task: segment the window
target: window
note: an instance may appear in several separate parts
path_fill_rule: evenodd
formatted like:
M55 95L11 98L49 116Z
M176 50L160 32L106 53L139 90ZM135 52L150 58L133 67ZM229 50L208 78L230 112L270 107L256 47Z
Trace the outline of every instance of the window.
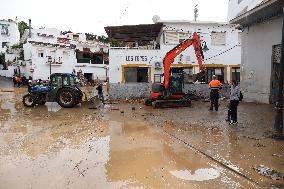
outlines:
M8 42L2 42L2 48L8 47Z
M240 82L240 68L238 67L233 67L232 70L232 76L231 80L236 80L234 81Z
M219 46L226 45L226 32L212 32L211 35L211 45L215 46Z
M44 51L43 50L39 50L38 53L38 57L44 57Z
M125 81L126 83L137 82L148 82L148 69L146 66L145 68L139 67L126 67L124 70L124 75Z
M86 51L85 52L83 51L76 51L76 55L77 63L90 63L90 52Z
M109 65L109 60L105 60L104 63L104 64Z
M201 81L203 81L207 83L208 83L212 80L212 76L215 75L217 76L218 80L222 83L224 83L224 68L222 67L217 68L213 68L207 67L206 74L202 79L201 77Z
M190 59L191 61L190 57L191 56L186 56L186 63L190 63Z
M190 38L191 34L192 33L179 33L179 43L181 43L185 40L189 38Z
M91 64L103 64L103 56L100 54L92 54L91 59Z
M167 44L178 44L179 42L178 33L176 32L165 32L164 35L164 43Z
M74 34L73 36L73 40L76 41L80 40L79 39L79 35L78 34Z
M1 30L1 34L4 35L8 35L9 33L9 31L8 26L4 25L2 25Z
M168 31L164 33L164 43L167 44L178 44L189 38L190 38L191 34L192 33L185 33L169 32Z

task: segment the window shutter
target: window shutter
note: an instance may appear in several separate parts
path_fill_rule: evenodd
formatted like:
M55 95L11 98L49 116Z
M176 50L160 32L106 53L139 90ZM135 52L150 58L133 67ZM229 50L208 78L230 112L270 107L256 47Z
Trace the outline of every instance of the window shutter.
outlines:
M165 37L165 44L177 44L179 43L178 38L178 33L176 32L166 32L164 33Z
M191 34L192 33L179 33L179 43L180 43L189 38L190 38Z
M219 46L220 45L226 45L226 33L224 32L212 32L211 35L211 45Z

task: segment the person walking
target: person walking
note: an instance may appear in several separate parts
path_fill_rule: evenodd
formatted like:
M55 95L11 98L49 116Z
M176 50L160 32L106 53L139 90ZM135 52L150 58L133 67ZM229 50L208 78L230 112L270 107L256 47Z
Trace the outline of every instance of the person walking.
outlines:
M17 85L17 79L16 81L17 76L15 74L13 77L13 83L15 88Z
M218 80L216 75L214 75L212 76L212 80L209 84L209 89L211 90L210 93L210 98L211 102L210 109L208 110L213 110L213 107L215 107L215 110L218 111L218 106L219 94L219 90L221 86L222 85L220 81Z
M98 95L99 99L103 102L101 103L104 103L104 99L103 92L102 84L100 82L98 86L96 89L98 91Z
M229 105L228 116L226 120L227 121L231 124L237 124L237 108L239 103L240 97L240 88L237 81L232 81L232 83L230 93L230 101Z
M16 82L18 87L20 88L21 84L21 79L20 75L17 75L16 78Z

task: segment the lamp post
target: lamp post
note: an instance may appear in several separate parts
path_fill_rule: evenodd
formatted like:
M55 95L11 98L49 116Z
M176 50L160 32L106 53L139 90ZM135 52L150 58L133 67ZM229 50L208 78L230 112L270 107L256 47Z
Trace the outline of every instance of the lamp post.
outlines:
M274 123L275 138L284 139L283 130L283 91L283 85L284 59L284 8L283 6L282 23L282 34L281 51L280 70L279 79L279 83L278 98L277 99L275 109L276 107L275 125Z
M51 69L52 57L50 56L48 56L48 61L50 68L50 76L51 76ZM50 77L49 77L49 78L50 78Z

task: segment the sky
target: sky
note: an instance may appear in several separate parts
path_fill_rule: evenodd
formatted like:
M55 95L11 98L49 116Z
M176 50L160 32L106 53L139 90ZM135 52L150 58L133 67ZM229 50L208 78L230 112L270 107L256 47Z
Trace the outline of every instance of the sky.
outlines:
M99 0L82 0L78 1L68 0L0 0L0 4L1 10L0 15L0 19L12 19L14 20L17 15L18 21L24 21L28 23L28 19L32 19L32 28L38 28L42 27L51 28L56 28L62 31L70 30L74 32L87 33L91 33L99 35L105 35L104 27L109 26L147 24L153 24L152 17L157 14L162 20L193 20L193 14L194 6L198 4L199 13L198 20L203 21L227 21L228 0Z

